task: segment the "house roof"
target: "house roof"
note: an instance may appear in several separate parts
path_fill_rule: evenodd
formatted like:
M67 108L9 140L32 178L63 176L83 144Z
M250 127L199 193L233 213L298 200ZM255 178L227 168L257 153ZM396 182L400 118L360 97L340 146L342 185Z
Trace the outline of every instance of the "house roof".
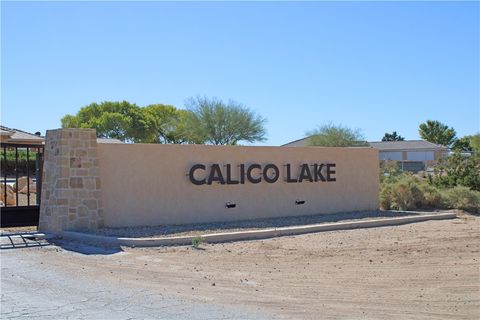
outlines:
M0 129L0 136L10 137L12 134L12 132L2 129Z
M283 145L280 146L284 147L282 146L289 147L304 147L309 146L307 142L308 142L308 139L312 136L310 136L296 140L293 141ZM356 146L359 147L369 147L364 145L362 146Z
M10 128L4 126L0 126L0 135L2 138L2 142L9 143L40 144L44 143L45 138L41 136L35 135L22 130ZM97 143L125 143L118 139L101 138L97 138Z
M295 147L302 147L307 146L307 140L311 137L306 137L304 138L298 139L291 142L285 144L280 146Z
M369 146L379 150L380 151L385 151L408 150L447 150L447 148L441 145L436 144L423 140L408 140L404 141L389 141L385 142L381 141L377 142L368 142ZM301 139L295 140L286 144L281 146L294 147L302 147L307 146L307 141L310 137L306 137Z
M436 144L423 140L408 140L404 141L394 141L382 142L384 141L376 142L369 142L370 146L382 151L399 150L447 150L447 148L441 145Z
M30 133L22 130L10 128L4 126L0 126L0 133L4 142L11 143L23 143L36 144L40 144L44 141L43 137Z
M112 138L97 138L97 143L110 143L123 144L124 142L118 139Z

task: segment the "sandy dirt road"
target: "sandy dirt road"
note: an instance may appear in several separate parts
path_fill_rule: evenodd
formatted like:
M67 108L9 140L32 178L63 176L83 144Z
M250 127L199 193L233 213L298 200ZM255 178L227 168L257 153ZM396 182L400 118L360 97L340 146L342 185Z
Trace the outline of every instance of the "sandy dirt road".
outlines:
M189 304L206 306L207 310L196 318L203 318L244 319L264 318L311 319L478 319L480 314L480 232L480 218L465 215L460 219L424 222L400 226L329 232L263 240L210 245L204 243L201 250L184 247L97 249L76 244L60 242L55 246L8 250L2 250L2 287L15 270L11 265L16 261L30 266L34 270L36 266L85 282L130 292L132 300L138 291L147 296L155 297L160 294L168 299L186 301L187 312L183 316L195 314L195 309L188 309ZM8 303L2 291L2 313ZM220 313L212 306L225 308Z

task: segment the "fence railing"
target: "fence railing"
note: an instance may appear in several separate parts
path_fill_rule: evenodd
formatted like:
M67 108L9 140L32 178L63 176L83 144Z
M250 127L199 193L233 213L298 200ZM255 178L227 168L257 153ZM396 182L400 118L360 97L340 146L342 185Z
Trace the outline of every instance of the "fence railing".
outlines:
M1 186L0 199L2 207L20 207L39 206L40 203L44 147L44 145L0 143L0 159L1 169L0 184Z

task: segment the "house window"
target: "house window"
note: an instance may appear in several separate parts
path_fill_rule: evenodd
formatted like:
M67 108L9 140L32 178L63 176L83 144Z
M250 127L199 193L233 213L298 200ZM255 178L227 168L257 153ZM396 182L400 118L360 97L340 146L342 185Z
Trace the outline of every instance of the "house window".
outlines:
M412 152L407 152L407 160L412 161L429 161L434 160L434 151L410 151Z
M393 161L399 161L403 160L402 157L402 152L384 151L380 151L379 154L380 160Z

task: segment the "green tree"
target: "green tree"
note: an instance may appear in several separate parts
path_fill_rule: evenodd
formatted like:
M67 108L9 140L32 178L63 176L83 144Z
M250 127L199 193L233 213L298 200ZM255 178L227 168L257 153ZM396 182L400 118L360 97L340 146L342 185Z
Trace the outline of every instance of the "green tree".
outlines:
M473 150L471 143L471 138L474 136L464 136L464 137L457 139L452 145L452 149L456 151L463 152L472 152Z
M369 146L365 139L360 129L353 129L340 125L337 126L330 123L321 126L317 129L306 133L309 137L307 140L307 145L312 146L337 147L352 147Z
M398 135L396 131L394 131L390 134L391 133L385 133L385 134L381 141L402 141L406 140L402 136Z
M66 115L61 119L62 127L67 128L77 127L78 128L95 128L97 132L98 137L119 139L126 142L146 142L148 134L152 125L151 120L145 116L140 107L127 101L115 102L106 101L99 104L93 103L81 108L76 115Z
M200 135L200 136L195 134L195 130L192 130L190 126L192 122L193 115L192 115L191 111L182 109L177 109L177 120L176 124L175 135L176 139L172 139L172 143L180 143L197 144L201 144L205 143L204 137Z
M190 99L187 103L187 107L190 112L186 115L187 119L187 135L189 140L217 145L235 145L240 141L254 142L257 141L264 141L266 133L264 126L266 120L241 104L230 100L227 104L221 100L215 98L197 97Z
M473 157L474 156L480 157L480 133L476 133L478 134L465 136L463 137L458 139L453 143L452 148L454 151L463 152L469 152L473 153Z
M470 140L470 144L474 153L474 156L480 158L480 133L476 133L478 134L473 135Z
M80 122L79 121L79 117L74 115L73 115L68 114L61 118L61 124L62 128L81 128Z
M437 144L445 146L450 147L456 139L456 131L452 128L438 121L427 120L425 123L420 124L419 129L419 133L422 139Z
M148 142L155 143L172 143L176 144L187 143L194 143L198 141L189 139L186 122L187 120L187 115L188 111L174 108L175 106L159 104L153 104L155 105L150 105L142 109L146 117L151 120L152 125L148 134Z

